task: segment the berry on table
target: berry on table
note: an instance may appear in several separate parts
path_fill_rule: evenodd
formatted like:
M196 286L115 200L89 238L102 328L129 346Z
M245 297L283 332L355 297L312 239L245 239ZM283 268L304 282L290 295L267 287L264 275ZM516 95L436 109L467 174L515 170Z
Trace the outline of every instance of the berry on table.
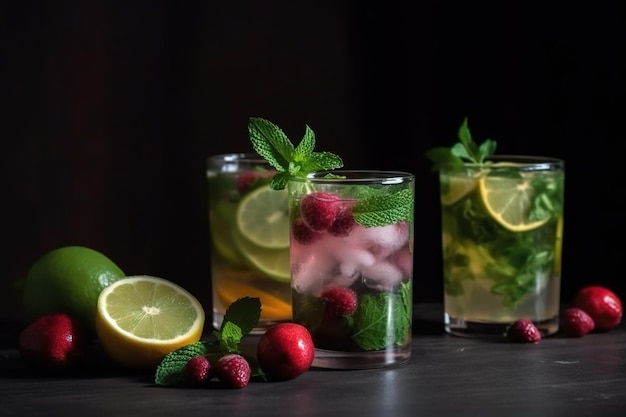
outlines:
M527 319L517 319L507 330L506 335L509 340L513 342L520 343L538 343L541 339L541 334L537 328L531 320Z
M585 311L575 307L570 307L565 310L562 315L560 324L563 334L568 337L582 337L595 329L595 323L591 317Z
M569 307L576 307L586 312L593 320L595 324L595 331L607 331L619 325L622 319L623 309L621 301L617 295L612 291L605 287L597 285L583 287L576 293Z
M187 363L185 367L185 373L189 382L193 384L201 384L211 379L211 367L210 363L206 357L202 356L193 356Z
M216 365L215 370L218 379L228 387L237 389L245 387L250 380L251 370L250 366L246 359L240 355L236 354L227 354L219 359Z

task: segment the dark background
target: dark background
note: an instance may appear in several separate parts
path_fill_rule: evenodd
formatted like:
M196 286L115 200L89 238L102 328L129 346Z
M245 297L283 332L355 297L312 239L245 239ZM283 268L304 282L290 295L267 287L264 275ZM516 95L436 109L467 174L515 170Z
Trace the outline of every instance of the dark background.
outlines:
M623 157L626 70L623 2L564 3L545 2L541 5L471 2L405 1L367 2L329 0L307 1L135 1L65 1L3 1L0 6L2 58L0 164L0 317L19 317L21 307L12 285L40 255L63 245L85 245L104 252L128 274L160 275L188 287L209 309L210 299L205 171L205 156L217 153L252 150L247 135L247 117L260 115L276 123L296 142L301 138L306 123L316 132L317 148L342 155L346 167L407 170L416 174L416 206L415 301L442 300L437 179L423 153L432 146L453 144L461 120L467 116L475 140L496 139L499 153L539 154L564 158L567 166L562 298L565 303L582 284L606 284L626 299L624 270Z

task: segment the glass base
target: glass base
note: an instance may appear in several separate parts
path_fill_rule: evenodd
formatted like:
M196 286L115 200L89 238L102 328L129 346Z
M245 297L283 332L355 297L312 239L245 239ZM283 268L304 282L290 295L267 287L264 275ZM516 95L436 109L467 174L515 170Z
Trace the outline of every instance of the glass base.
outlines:
M354 352L336 351L321 349L315 349L315 356L312 367L316 368L337 369L353 370L360 369L370 369L388 367L401 364L407 361L411 355L411 345L408 344L404 346L380 351L360 352Z
M281 323L288 322L291 320L279 320L263 319L259 319L257 325L250 333L250 335L259 335L264 334L266 330L275 325ZM213 328L219 330L223 321L224 315L217 312L213 312L213 319L212 324Z
M504 339L508 328L512 323L475 322L453 317L444 312L444 317L445 331L450 334L457 336L496 339ZM549 319L540 321L534 321L535 325L540 332L543 338L557 333L559 329L559 315Z

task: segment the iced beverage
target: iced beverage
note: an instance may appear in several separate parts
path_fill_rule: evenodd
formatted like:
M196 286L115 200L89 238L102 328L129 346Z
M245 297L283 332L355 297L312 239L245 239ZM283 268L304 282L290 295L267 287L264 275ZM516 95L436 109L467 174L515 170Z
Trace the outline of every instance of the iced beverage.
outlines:
M286 190L276 191L269 187L270 179L277 173L266 161L255 154L230 154L213 156L208 159L207 175L208 181L208 205L210 236L213 327L219 330L225 312L229 305L238 298L246 296L261 298L261 316L257 327L252 333L262 333L267 327L277 323L291 320L291 294L290 279L288 201Z
M517 319L528 318L534 322L544 336L558 332L563 217L564 165L562 160L513 156L493 156L485 163L444 166L440 170L445 317L446 331L459 335L480 335L500 337L504 335L507 327Z
M403 362L410 357L412 309L414 177L409 173L367 171L334 171L309 174L306 178L293 178L288 182L291 243L290 247L293 320L307 327L311 333L316 347L314 366L332 368L375 368Z

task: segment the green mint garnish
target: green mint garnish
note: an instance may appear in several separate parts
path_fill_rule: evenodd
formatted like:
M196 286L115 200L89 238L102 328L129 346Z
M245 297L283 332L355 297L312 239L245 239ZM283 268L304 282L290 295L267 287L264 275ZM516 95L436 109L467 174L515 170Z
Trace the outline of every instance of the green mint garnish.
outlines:
M352 339L364 350L380 350L393 345L403 346L408 342L411 325L412 307L411 287L409 283L403 283L398 293L391 293L385 292L374 295L367 295L363 297L355 314L350 320L353 327ZM389 331L391 321L393 332Z
M432 149L426 152L426 157L433 161L436 169L444 165L460 165L466 162L481 164L485 163L486 158L494 154L496 149L496 142L490 139L487 139L479 145L473 140L468 125L468 120L466 116L458 131L458 137L459 141L450 148L438 147Z
M199 341L180 348L166 355L156 369L155 380L156 385L182 385L186 383L185 376L185 365L194 356L206 356L210 363L214 365L221 356L232 353L240 354L247 360L251 368L251 377L264 377L264 373L254 358L239 351L239 343L257 324L260 316L261 306L260 299L255 297L244 297L236 300L228 307L220 331L213 331L214 340L210 342L206 341Z
M396 223L400 221L412 221L414 210L414 199L411 191L407 189L403 189L391 194L383 193L375 195L359 200L353 210L353 216L356 222L365 227L371 227L382 226Z
M338 156L329 152L314 152L315 142L315 134L307 124L304 137L296 147L278 126L265 119L257 117L250 117L248 126L249 134L254 150L274 167L279 172L271 179L271 189L280 190L285 188L290 178L294 177L305 178L308 174L318 171L328 171L343 167L343 160ZM355 195L359 200L354 210L354 217L355 221L365 227L372 227L389 225L404 220L408 221L413 219L413 200L411 192L405 188L391 194L388 190L380 190L360 186L355 188ZM343 178L329 172L327 178Z
M277 126L265 119L252 116L249 120L248 127L250 139L256 152L264 158L275 168L279 171L273 178L270 185L273 189L278 190L284 189L290 177L305 177L311 172L336 169L343 167L343 162L339 156L329 152L314 152L315 140L315 134L307 124L304 136L300 143L295 147L283 131Z

